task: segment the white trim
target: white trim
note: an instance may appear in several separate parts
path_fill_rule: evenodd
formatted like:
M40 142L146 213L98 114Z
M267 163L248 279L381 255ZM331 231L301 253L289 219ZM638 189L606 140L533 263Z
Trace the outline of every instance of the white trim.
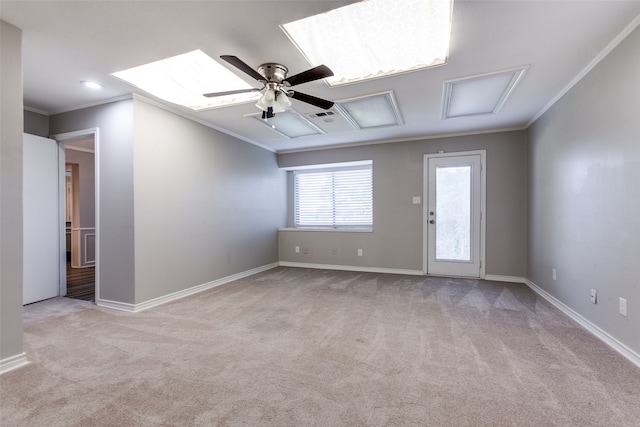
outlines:
M304 152L328 150L352 147L404 142L424 141L434 139L440 139L465 136L473 136L485 134L496 133L519 131L528 129L525 125L503 128L494 128L477 131L473 131L446 133L400 138L355 142L351 143L337 144L286 150L277 150L275 154L283 154Z
M104 299L100 299L96 298L95 301L97 306L105 308L113 309L123 311L134 313L140 310L136 310L135 304L126 303Z
M523 277L515 276L496 275L490 274L485 274L484 280L491 281L505 282L526 284L527 283L527 279Z
M30 363L26 357L26 353L23 353L13 356L0 360L0 375L10 371L24 366Z
M100 294L100 228L100 136L99 127L79 130L52 135L49 137L63 144L67 141L90 135L94 138L94 182L95 208L94 212L95 247L94 251L95 259L95 300L98 301ZM65 290L66 295L66 267L60 275L64 274Z
M59 235L58 256L59 260L58 275L58 288L60 296L67 296L66 257L66 237L67 233L66 224L66 156L64 144L56 140L58 156L58 213ZM72 232L69 237L72 238Z
M541 109L534 117L530 119L525 128L529 127L545 113L560 99L578 83L602 60L614 50L640 23L640 14L632 20L630 24L625 27L600 53L566 85L557 95L552 98L550 102Z
M423 271L419 270L385 268L361 266L339 265L324 264L291 262L285 261L280 261L278 265L285 267L307 268L316 269L336 270L347 271L377 273L394 274L411 275L422 276L424 275Z
M23 110L24 110L42 115L49 116L50 114L50 113L44 110L39 109L23 105Z
M94 150L80 147L65 145L65 150L69 150L88 153L94 154Z
M230 131L206 121L197 118L188 113L182 111L138 94L133 93L131 98L139 100L167 111L210 128L221 132L271 152L276 152L273 148L259 143L253 140L239 134Z
M291 232L338 232L345 233L343 232L362 233L372 233L374 229L370 228L357 229L353 228L304 228L287 227L283 228L279 228L278 231Z
M95 232L93 233L89 233L83 234L84 242L83 252L84 254L84 265L82 266L86 267L87 264L91 264L95 265L95 236L96 236ZM88 242L87 237L90 236L94 236L94 259L89 261L88 256L87 248L88 246Z
M341 168L353 167L368 166L373 166L373 160L360 160L358 161L349 161L333 163L304 165L297 166L293 166L279 167L279 169L287 171L310 170L318 169Z
M62 108L58 109L54 109L49 112L49 115L61 114L62 113L79 110L83 109L111 103L118 102L123 100L132 99L132 94L123 95L101 100L79 105L78 106Z
M532 290L565 314L575 321L581 326L590 332L606 344L640 368L640 355L587 319L575 311L558 299L531 281L526 278L526 283Z
M278 267L280 263L272 263L232 275L176 292L149 300L141 303L133 304L101 299L96 299L96 304L101 307L115 309L135 313L145 310L170 302L201 292L220 286L224 284L250 276L271 269Z

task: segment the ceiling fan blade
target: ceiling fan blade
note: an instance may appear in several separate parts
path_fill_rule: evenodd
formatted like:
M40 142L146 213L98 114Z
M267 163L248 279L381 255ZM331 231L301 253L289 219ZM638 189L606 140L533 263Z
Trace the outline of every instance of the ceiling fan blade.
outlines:
M203 94L203 96L208 97L213 97L229 95L244 93L252 92L256 91L260 91L261 90L256 88L252 88L250 89L244 89L228 91L209 93Z
M259 81L265 81L265 78L261 75L254 69L245 63L237 57L232 55L222 55L221 58L232 65L245 73L250 76Z
M298 85L304 83L320 79L333 76L333 72L325 65L321 65L287 78L282 81L291 86Z
M292 93L288 93L290 97L298 100L315 106L324 109L330 109L335 103L333 102L319 98L306 94L294 91Z

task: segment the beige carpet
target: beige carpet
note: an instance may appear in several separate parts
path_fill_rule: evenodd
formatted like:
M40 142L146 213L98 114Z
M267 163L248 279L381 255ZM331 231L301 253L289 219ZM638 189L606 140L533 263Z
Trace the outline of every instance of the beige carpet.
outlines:
M640 426L640 370L522 285L482 281L285 268L278 268L137 314L101 309L88 302L59 298L25 307L25 347L32 364L1 376L1 426L412 426Z

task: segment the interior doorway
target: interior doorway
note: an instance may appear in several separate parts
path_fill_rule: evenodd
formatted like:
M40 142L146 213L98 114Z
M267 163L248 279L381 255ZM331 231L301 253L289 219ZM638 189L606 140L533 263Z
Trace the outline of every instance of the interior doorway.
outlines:
M425 243L425 274L449 276L484 278L485 229L484 225L485 197L485 151L445 153L425 155L424 167L425 171L425 209L424 213Z
M64 219L65 241L63 257L66 261L66 270L65 279L66 289L64 295L70 298L95 301L98 294L97 268L98 262L98 241L97 204L98 196L96 147L97 149L97 129L85 131L75 132L54 136L65 151L64 182L65 191L60 200L60 204L64 207Z

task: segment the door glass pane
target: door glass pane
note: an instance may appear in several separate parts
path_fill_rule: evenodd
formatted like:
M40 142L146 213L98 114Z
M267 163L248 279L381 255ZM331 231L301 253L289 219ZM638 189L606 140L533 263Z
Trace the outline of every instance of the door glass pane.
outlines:
M436 228L436 260L462 261L471 261L471 165L463 166L440 166L436 168Z

